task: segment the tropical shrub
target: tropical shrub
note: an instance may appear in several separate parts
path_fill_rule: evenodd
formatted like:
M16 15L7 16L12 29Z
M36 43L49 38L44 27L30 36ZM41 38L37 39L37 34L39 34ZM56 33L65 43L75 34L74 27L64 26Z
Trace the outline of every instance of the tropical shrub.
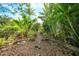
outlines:
M44 4L43 13L40 14L44 15L40 18L43 18L44 23L43 24L44 30L45 28L46 34L47 32L49 36L53 36L53 38L59 39L63 41L68 43L69 42L73 41L76 42L77 45L79 45L79 30L78 32L79 26L78 27L79 23L78 25L79 20L78 22L79 15L78 11L79 13L79 7L78 6L79 4L68 4L70 3L64 4L65 3L61 4L57 3L59 4Z
M7 15L7 17L4 17L0 16L3 18L0 18L0 38L4 38L6 39L3 41L3 39L1 39L1 45L3 45L2 41L3 43L5 41L8 43L13 41L15 39L23 39L25 36L27 39L27 35L29 31L31 32L29 36L30 36L34 35L34 31L31 31L33 27L32 25L36 22L36 20L35 22L32 18L31 20L31 15L34 15L34 13L32 9L30 4L15 4L17 7L17 8L12 7L14 8L14 12L13 15L17 14L19 11L19 13L21 17L21 18L16 19L10 18L9 19ZM17 5L18 5L19 6L17 6ZM24 6L26 7L23 7ZM5 19L5 20L4 21L4 19ZM18 38L19 37L21 38Z

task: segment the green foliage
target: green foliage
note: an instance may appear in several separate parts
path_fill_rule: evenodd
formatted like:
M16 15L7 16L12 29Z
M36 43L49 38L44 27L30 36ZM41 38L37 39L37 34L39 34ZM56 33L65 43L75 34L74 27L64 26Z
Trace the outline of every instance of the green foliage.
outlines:
M4 45L4 41L6 41L8 43L12 42L17 36L18 38L18 35L22 37L23 39L24 35L26 38L28 34L30 38L31 36L33 39L33 37L35 34L35 32L33 31L31 31L33 27L33 23L34 25L36 21L35 22L32 18L31 20L31 15L34 15L34 13L32 9L30 4L19 4L18 8L17 6L18 10L18 11L14 8L16 10L13 10L17 12L13 14L16 15L14 14L18 13L19 10L19 13L22 18L14 19L13 19L6 17L1 18L0 23L1 21L0 26L0 32L1 30L0 34L0 38L6 38L5 39L3 42L2 39L1 40L1 45ZM29 31L30 33L31 34L28 33ZM23 7L24 6L26 7ZM2 16L1 15L1 17L2 17ZM5 19L5 20L4 21L4 19ZM2 22L2 20L3 20L3 21ZM35 29L34 28L34 30L35 30ZM32 36L32 35L33 35L33 36Z
M31 29L28 33L28 37L30 41L35 41L36 36L36 32L32 30Z
M39 28L40 28L40 24L39 23L35 23L31 26L33 26L31 29L38 32Z
M0 47L4 45L5 45L6 41L5 42L5 38L0 38Z
M79 4L68 4L69 3L65 4L64 3L62 4L44 4L43 13L42 12L43 17L46 17L42 19L44 20L43 26L45 30L48 34L48 35L52 35L52 36L57 38L58 36L58 39L62 39L64 41L69 41L71 39L76 41L76 44L79 44L79 32L78 28L79 30L78 24L79 20L78 22L79 16L79 12L78 14L79 10L79 7L78 6Z
M10 35L7 40L4 38L0 38L0 47L4 46L5 45L13 42L15 38L15 36L14 35Z
M30 3L27 4L18 4L19 6L18 5L17 9L13 7L14 9L13 11L15 12L14 15L18 13L20 14L21 18L15 19L10 18L7 16L1 16L0 19L0 39L1 37L0 41L0 45L4 45L6 41L7 43L8 41L8 43L14 40L16 36L17 38L19 34L20 36L24 37L25 36L29 38L31 39L29 40L35 40L36 34L37 32L41 32L43 34L44 38L46 38L51 39L52 37L63 41L66 42L70 42L70 40L76 42L75 44L79 45L79 19L78 21L79 17L79 6L78 6L79 4L72 4L66 3L68 4L61 3L63 4L57 3L54 4L50 3L44 4L43 12L40 14L43 15L38 17L41 18L43 22L43 24L36 23L37 18L36 20L36 18L34 19L33 20L31 16L35 15L33 8L32 8Z

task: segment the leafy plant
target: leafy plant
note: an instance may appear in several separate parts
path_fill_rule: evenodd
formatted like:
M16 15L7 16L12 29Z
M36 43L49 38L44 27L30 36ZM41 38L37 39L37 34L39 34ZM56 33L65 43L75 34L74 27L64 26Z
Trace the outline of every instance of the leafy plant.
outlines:
M78 35L79 31L77 30L78 28L78 23L77 22L79 17L77 16L79 16L78 11L79 13L79 7L78 6L79 4L67 4L69 3L65 4L64 3L62 4L44 4L43 13L42 12L43 17L42 17L44 21L43 26L45 30L48 34L50 36L52 36L56 38L58 37L58 39L62 39L65 43L67 41L68 43L70 39L71 40L74 41L72 40L76 41L76 44L79 44L79 33Z
M28 39L31 41L35 41L36 36L36 32L32 30L31 29L28 33Z

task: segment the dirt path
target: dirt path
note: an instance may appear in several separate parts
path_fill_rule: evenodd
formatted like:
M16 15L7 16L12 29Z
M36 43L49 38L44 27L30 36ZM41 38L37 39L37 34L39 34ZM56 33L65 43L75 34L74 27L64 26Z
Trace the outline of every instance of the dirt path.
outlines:
M32 41L22 41L10 46L0 49L0 55L5 56L63 56L63 55L67 56L72 54L71 50L70 50L66 48L65 48L55 41L42 41L43 38L41 34L39 33L38 33L35 41L31 42Z

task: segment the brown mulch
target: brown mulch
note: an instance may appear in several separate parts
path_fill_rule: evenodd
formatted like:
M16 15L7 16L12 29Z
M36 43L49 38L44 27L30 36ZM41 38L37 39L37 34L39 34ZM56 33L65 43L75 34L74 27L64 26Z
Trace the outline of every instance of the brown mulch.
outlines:
M61 45L60 44L60 43L55 42L57 41L49 41L51 40L47 41L43 41L41 40L42 38L38 33L38 38L37 36L36 41L21 41L16 43L12 45L10 45L0 49L0 56L71 56L73 52L70 50L66 48Z

